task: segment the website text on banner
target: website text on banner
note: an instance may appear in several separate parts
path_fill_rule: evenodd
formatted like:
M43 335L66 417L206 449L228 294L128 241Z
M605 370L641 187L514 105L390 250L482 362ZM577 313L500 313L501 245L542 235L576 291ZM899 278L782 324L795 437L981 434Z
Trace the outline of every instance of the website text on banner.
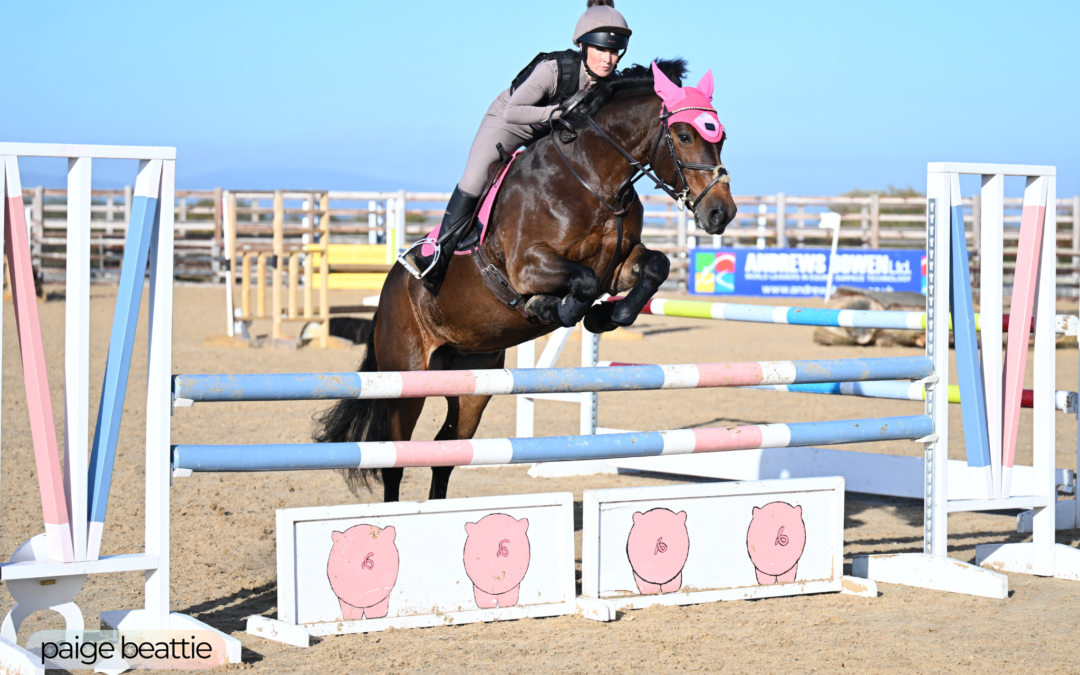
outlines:
M795 297L824 297L830 266L830 251L826 249L695 248L690 251L691 268L690 293L712 295ZM832 260L833 287L843 285L867 290L893 292L908 291L926 294L925 252L921 250L887 250L840 249Z

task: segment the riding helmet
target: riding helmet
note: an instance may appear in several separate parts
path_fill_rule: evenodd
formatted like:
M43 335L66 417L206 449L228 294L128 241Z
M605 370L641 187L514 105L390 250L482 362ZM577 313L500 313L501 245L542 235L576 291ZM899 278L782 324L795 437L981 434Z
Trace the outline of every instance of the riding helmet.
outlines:
M617 50L621 52L627 48L629 38L632 33L624 17L614 7L614 0L588 0L588 8L579 19L574 31L573 40L575 45L586 44L602 48Z

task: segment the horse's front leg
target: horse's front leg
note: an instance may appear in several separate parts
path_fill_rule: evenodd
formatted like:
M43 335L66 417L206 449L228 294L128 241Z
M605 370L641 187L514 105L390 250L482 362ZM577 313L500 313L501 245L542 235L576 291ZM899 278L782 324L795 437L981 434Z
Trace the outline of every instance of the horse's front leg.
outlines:
M568 259L547 246L537 245L530 248L514 268L512 282L521 294L532 297L525 309L543 321L550 323L556 322L568 327L576 325L586 314L602 293L599 277L591 268Z
M668 276L670 269L670 262L665 254L647 249L643 244L638 243L632 250L626 261L621 265L615 286L616 292L629 291L623 299L613 303L602 303L593 308L585 318L584 327L591 332L599 333L613 330L618 327L631 325Z

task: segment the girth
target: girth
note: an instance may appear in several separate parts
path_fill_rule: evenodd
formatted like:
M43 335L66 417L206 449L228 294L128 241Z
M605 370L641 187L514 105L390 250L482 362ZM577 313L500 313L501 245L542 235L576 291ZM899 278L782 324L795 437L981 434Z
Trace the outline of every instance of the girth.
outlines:
M532 316L524 310L527 298L516 291L509 281L495 265L490 260L479 246L472 251L472 257L480 271L484 285L493 296L508 307L515 310L525 318L531 320Z

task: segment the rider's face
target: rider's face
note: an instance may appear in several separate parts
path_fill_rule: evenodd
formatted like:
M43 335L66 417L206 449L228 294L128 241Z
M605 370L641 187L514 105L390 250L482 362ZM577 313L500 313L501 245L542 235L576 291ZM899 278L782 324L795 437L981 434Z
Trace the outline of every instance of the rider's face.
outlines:
M617 65L619 58L618 51L611 49L606 49L589 45L587 49L587 65L591 71L600 77L606 77L614 71Z

